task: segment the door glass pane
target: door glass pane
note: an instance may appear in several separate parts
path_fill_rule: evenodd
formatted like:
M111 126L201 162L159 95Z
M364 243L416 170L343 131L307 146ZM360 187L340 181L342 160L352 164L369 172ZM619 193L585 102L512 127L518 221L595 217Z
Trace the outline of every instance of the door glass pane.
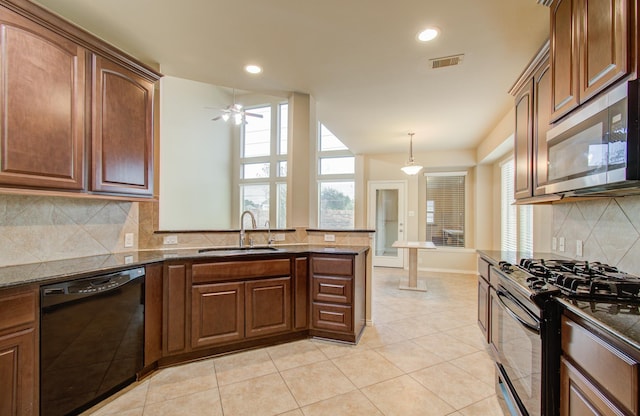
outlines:
M398 249L391 246L398 238L399 233L398 206L398 189L378 189L376 192L376 256L397 256Z

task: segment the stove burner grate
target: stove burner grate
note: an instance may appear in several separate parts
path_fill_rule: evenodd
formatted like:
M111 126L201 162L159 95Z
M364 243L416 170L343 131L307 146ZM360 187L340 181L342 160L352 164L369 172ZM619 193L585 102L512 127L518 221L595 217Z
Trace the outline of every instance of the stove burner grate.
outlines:
M615 267L598 262L591 263L586 261L564 260L522 259L520 263L520 267L538 279L558 287L562 292L571 297L587 299L628 300L640 302L640 277L622 272Z

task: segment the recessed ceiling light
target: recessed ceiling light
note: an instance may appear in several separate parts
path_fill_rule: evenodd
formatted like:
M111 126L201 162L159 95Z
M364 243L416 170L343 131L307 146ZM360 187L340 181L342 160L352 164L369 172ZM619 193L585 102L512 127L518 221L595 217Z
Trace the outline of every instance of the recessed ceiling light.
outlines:
M436 28L430 27L432 28L427 28L419 33L418 32L417 39L422 42L427 42L432 40L436 38L439 34L439 30Z
M245 67L245 71L251 74L258 74L262 72L262 68L260 66L254 65L248 65L246 66Z

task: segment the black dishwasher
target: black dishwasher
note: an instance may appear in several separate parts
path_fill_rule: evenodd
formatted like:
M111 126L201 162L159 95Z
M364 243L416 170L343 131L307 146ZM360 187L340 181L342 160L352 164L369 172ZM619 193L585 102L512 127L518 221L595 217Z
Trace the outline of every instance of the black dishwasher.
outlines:
M134 380L138 371L143 368L144 332L144 267L48 285L41 287L40 344L40 416L56 416L80 413Z

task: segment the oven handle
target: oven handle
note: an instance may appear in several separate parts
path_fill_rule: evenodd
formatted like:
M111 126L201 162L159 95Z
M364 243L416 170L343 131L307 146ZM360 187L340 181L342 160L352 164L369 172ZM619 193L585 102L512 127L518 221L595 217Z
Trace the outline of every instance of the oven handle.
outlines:
M508 314L522 325L529 331L537 335L541 334L540 333L540 324L534 325L530 323L525 321L508 306L502 299L503 297L518 305L517 300L513 298L510 294L501 290L495 290L499 301L502 306ZM520 306L520 309L537 322L539 322L537 318L524 308Z

